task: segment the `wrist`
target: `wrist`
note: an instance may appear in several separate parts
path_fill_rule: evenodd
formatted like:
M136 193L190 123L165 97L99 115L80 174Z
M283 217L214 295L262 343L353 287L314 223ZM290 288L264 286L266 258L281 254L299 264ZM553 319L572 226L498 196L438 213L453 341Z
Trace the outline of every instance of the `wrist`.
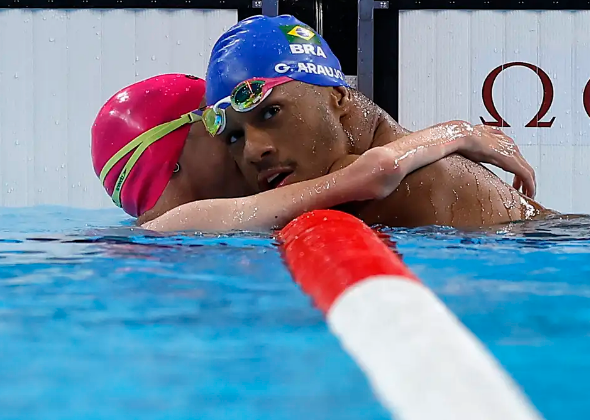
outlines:
M471 141L473 138L474 128L469 122L458 120L453 120L445 123L446 133L449 144L451 148L450 152L452 153L464 150L470 147Z

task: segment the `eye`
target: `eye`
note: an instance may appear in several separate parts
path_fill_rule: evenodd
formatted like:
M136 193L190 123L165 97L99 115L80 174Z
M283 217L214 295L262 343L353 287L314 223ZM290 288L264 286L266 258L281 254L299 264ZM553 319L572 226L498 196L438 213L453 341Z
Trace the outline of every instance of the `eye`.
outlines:
M241 140L244 136L244 132L242 131L235 131L228 133L227 140L226 140L229 145L232 145Z
M272 105L274 106L270 106L263 110L262 117L263 120L268 120L272 118L274 116L279 113L280 109L281 108L277 105Z

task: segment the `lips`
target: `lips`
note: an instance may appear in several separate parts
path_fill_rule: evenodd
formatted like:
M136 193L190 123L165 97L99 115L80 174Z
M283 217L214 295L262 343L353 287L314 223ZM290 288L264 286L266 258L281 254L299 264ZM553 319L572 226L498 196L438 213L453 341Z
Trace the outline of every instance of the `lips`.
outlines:
M259 188L263 191L280 187L288 184L290 175L293 173L293 169L284 167L285 168L275 168L263 171L259 174L258 178Z

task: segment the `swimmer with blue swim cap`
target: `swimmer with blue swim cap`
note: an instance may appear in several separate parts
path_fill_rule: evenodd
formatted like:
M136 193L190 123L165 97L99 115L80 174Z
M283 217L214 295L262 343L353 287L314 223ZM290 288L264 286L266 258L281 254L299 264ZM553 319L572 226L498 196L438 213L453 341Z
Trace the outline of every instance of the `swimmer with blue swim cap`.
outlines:
M451 121L413 133L408 132L376 105L347 84L339 62L324 39L306 24L289 15L275 17L257 16L241 21L222 35L213 48L207 72L206 108L200 110L207 132L226 143L251 187L263 191L319 177L347 166L368 150L378 148L399 152L412 144L416 146L411 153L401 154L395 165L403 165L405 160L420 159L426 149L420 145L426 143L440 145L439 160L408 175L394 192L385 199L350 204L345 209L371 224L378 223L395 226L447 225L460 227L489 225L539 217L549 212L533 200L535 189L534 171L521 155L513 140L497 129L485 126L475 126L463 121ZM475 162L488 162L516 174L513 187L509 186L488 170ZM464 156L455 155L445 158L451 150ZM490 148L496 150L497 154L489 155Z
M292 81L298 81L311 85L329 87L348 86L339 62L325 41L309 27L288 14L272 18L260 16L244 20L224 34L217 42L212 53L207 78L208 88L206 94L207 104L212 106L205 113L207 130L213 135L220 134L225 127L225 110L229 105L238 112L247 112L263 101L273 88Z

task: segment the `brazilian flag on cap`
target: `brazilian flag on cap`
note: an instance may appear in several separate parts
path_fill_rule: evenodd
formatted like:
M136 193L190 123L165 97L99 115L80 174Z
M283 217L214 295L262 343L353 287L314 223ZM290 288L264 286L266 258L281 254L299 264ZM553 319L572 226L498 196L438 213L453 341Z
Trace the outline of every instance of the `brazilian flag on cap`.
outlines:
M238 84L252 78L267 78L286 77L305 83L318 86L348 86L339 61L321 35L309 26L290 15L282 15L273 17L258 15L242 20L219 37L212 50L207 70L206 89L207 104L211 105L228 96Z
M315 44L317 45L321 44L321 41L314 31L309 26L303 25L280 25L280 29L286 37L290 44L296 43L311 44Z

